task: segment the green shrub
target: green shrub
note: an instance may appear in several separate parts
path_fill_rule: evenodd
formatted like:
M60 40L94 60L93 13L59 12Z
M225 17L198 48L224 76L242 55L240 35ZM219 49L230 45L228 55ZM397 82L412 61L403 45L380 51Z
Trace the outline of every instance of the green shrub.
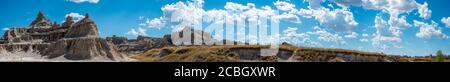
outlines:
M445 62L445 58L441 50L438 50L436 53L435 62Z

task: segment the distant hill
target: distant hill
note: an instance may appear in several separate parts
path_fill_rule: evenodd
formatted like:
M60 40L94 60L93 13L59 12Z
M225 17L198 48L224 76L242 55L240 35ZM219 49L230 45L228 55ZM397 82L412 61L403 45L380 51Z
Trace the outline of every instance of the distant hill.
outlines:
M400 62L399 58L391 57L380 53L360 52L362 51L340 49L320 48L307 48L299 47L284 45L280 46L279 52L274 54L262 53L259 51L262 49L269 48L269 46L247 45L235 45L231 46L190 46L170 47L151 49L146 52L132 57L140 61L149 62Z

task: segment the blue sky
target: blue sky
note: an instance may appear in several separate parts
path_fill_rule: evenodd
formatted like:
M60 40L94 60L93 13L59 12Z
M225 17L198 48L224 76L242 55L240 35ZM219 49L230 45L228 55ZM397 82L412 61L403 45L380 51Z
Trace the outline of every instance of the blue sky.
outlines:
M204 2L196 0L0 0L0 11L2 11L2 15L0 15L0 33L4 33L5 28L28 26L35 17L38 11L42 11L48 19L60 23L64 20L65 16L71 14L80 16L89 13L96 22L102 37L117 35L133 38L137 35L146 35L154 37L160 37L171 32L174 28L167 20L164 15L174 11L193 10L197 12L185 12L189 16L183 18L190 19L198 12L205 15L218 13L207 12L215 10L226 11L221 13L242 15L248 12L252 8L260 14L268 14L262 11L266 11L263 7L270 7L270 9L279 11L279 14L285 14L284 19L280 18L280 30L285 40L301 46L340 48L351 49L375 52L383 52L388 54L403 55L420 56L432 54L439 50L443 50L445 54L450 52L450 27L446 25L444 19L450 16L450 11L448 4L450 1L446 0L376 0L372 1L368 0L324 0L320 2L322 0L283 0L279 1L275 0L205 0ZM244 9L250 8L242 11L236 11L231 9ZM170 6L177 9L170 10ZM193 7L191 8L180 8L182 7ZM190 5L188 4L198 4L199 5ZM318 2L319 5L313 5ZM164 7L168 10L162 10ZM309 11L314 13L307 13Z

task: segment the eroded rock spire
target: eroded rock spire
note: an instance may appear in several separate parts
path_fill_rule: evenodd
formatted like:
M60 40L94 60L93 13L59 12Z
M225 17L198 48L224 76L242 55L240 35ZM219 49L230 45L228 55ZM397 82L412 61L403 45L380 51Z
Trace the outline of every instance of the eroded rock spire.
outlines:
M30 24L30 28L43 28L50 27L51 26L51 22L47 19L41 11L39 11L37 16L35 20Z

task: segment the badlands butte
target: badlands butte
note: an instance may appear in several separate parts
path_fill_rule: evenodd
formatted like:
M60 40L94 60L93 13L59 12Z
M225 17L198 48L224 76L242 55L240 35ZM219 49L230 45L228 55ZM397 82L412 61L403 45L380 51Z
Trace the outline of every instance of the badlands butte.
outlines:
M125 62L129 61L148 62L404 62L427 61L431 61L431 58L415 58L392 55L386 55L382 53L369 52L365 52L354 50L323 48L317 48L294 46L287 43L280 44L279 52L270 54L268 53L261 53L260 50L269 48L271 46L263 45L207 45L177 46L172 43L177 41L170 39L174 35L182 36L184 30L190 30L192 37L204 36L201 41L221 41L212 39L211 34L186 27L181 31L172 33L159 38L139 36L135 39L128 39L124 37L116 36L101 38L98 32L97 26L87 13L82 20L75 22L72 17L68 16L62 24L52 22L44 16L43 12L39 12L35 20L29 26L23 27L11 28L5 32L3 36L0 40L0 61L6 62L37 61L47 62L51 61L62 62L92 61L99 62L108 62L112 61ZM233 42L237 44L239 42Z

